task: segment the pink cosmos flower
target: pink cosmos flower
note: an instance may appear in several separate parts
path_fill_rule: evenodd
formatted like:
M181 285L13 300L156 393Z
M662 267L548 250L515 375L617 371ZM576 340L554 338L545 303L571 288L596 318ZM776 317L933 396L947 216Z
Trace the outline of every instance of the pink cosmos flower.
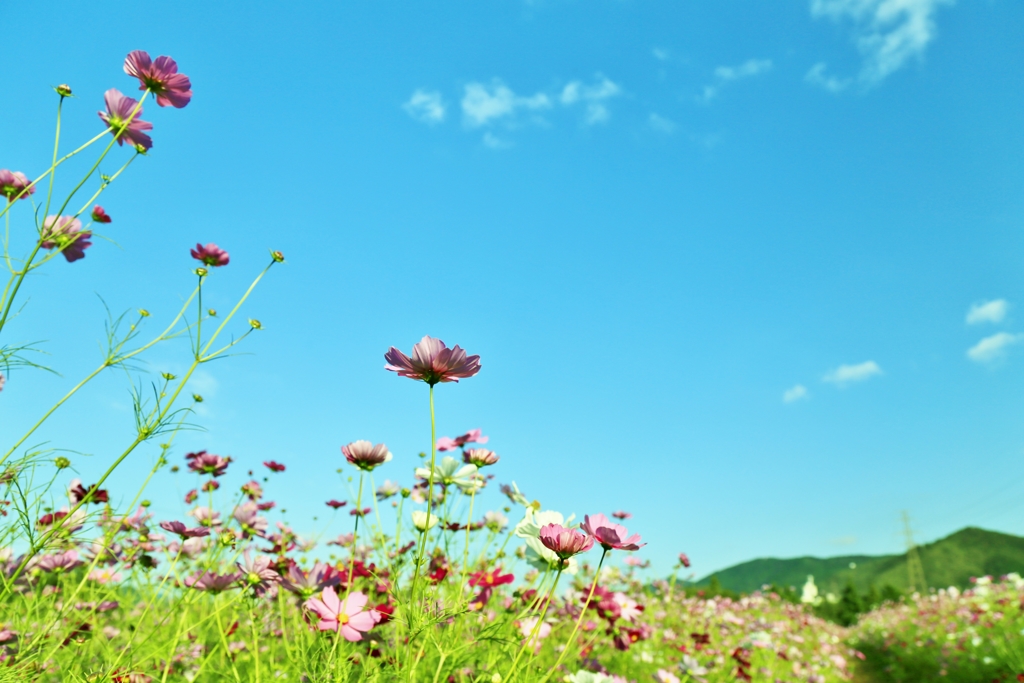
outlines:
M385 354L386 364L385 369L396 372L400 376L422 381L432 386L442 382L457 382L459 378L468 378L478 373L481 367L479 355L467 356L465 351L457 345L450 349L440 340L425 336L420 342L414 345L411 359L401 351L393 347Z
M304 606L317 614L321 618L316 627L323 632L328 630L340 632L345 639L351 642L361 641L363 633L370 631L381 619L380 614L372 609L363 611L368 599L366 595L358 591L350 593L345 600L340 600L333 586L328 586L322 591L320 599L314 598L307 600Z
M592 517L585 515L585 520L581 527L588 535L601 544L606 551L614 549L634 551L647 544L637 544L641 537L638 533L629 537L628 532L624 526L610 522L604 514L597 514Z
M76 550L72 549L60 553L41 556L35 566L44 571L51 572L69 571L81 565L82 563Z
M681 565L685 568L689 568L691 565L691 561L685 553L679 553L679 561Z
M197 260L201 261L204 265L212 267L219 267L228 265L230 259L228 253L213 243L209 243L204 246L200 243L197 243L196 247L190 250L191 256Z
M257 500L263 496L263 490L259 482L251 479L250 481L242 485L241 490L250 500Z
M231 461L230 457L226 458L203 451L188 453L185 457L188 462L189 469L196 472L204 474L208 474L214 477L219 477L226 473L227 468Z
M250 550L245 550L243 562L236 563L242 574L242 579L254 592L258 596L263 596L272 585L281 581L281 575L271 567L271 558L264 556L259 556L252 560Z
M84 251L92 244L90 239L92 235L91 231L82 231L81 221L71 216L47 216L43 222L43 230L41 236L41 247L50 250L58 248L69 263L85 257Z
M282 472L286 470L285 465L276 462L276 461L271 460L269 461L264 461L263 464L265 466L273 472Z
M282 585L288 590L297 594L303 598L309 598L316 592L331 586L337 586L341 580L341 574L330 565L317 561L308 572L304 571L294 562L289 562L287 574L282 579Z
M348 462L363 470L369 471L382 464L392 459L392 455L384 443L374 445L370 441L359 440L342 447L342 452Z
M127 74L139 78L141 91L148 89L156 96L158 105L182 108L188 104L192 96L190 79L185 75L178 73L178 67L175 60L167 56L159 56L154 62L148 53L140 50L134 50L127 55L124 65L124 70Z
M232 588L241 577L240 572L232 572L223 575L219 575L211 571L203 571L193 576L189 576L185 578L184 582L186 586L200 590L212 592L220 592Z
M326 505L336 510L347 505L347 501L340 501L333 499L326 502Z
M179 535L183 539L188 538L209 536L209 529L200 527L192 528L186 527L182 522L176 521L159 522L159 526L166 531Z
M487 449L479 448L477 449L469 449L463 453L463 459L465 463L476 465L479 468L495 464L501 458L495 453Z
M112 222L111 218L100 205L96 205L91 212L91 217L94 222L107 224Z
M10 204L17 199L26 199L35 192L35 188L24 174L20 172L13 172L7 169L0 169L0 194L6 196Z
M250 501L235 507L233 512L233 516L241 525L245 534L251 534L257 536L264 536L268 526L268 522L266 518L258 516L259 508L256 503Z
M456 448L461 448L470 443L485 444L489 440L489 436L483 436L481 428L476 428L468 432L453 439L449 437L442 437L437 440L437 451L444 451L453 450Z
M612 513L612 517L623 521L632 518L632 514L628 512L619 510L621 511L616 511Z
M143 131L153 130L152 124L141 119L142 113L142 108L135 99L126 96L116 89L111 89L105 92L105 100L107 112L98 112L99 117L109 126L111 132L115 137L120 146L127 140L134 146L141 147L144 151L152 148L152 138Z
M205 527L217 527L221 525L220 513L212 510L204 506L200 506L193 509L189 514L193 516L199 524Z
M540 540L543 545L554 552L560 559L565 560L577 554L590 550L594 543L594 539L573 529L566 528L558 524L551 523L542 527L539 533Z

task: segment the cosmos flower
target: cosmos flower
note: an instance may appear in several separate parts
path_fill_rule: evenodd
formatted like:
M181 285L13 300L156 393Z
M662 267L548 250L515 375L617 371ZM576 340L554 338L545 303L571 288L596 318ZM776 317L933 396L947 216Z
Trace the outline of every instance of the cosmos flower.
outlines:
M581 528L607 551L613 549L634 551L647 544L637 544L641 537L638 533L629 537L627 529L621 525L610 522L603 514L597 514L592 517L586 515Z
M397 483L390 480L386 480L377 488L376 495L379 500L384 500L394 496L401 490Z
M339 501L333 499L326 502L326 505L336 510L346 505L347 505L347 501Z
M374 445L370 441L359 440L343 446L341 450L348 462L365 471L371 471L376 467L391 460L392 454L383 443Z
M691 566L691 562L686 553L679 553L679 562L684 568L688 568Z
M186 527L182 522L176 521L165 521L159 523L159 526L166 531L179 535L182 539L209 536L209 529L200 527L192 528Z
M591 536L572 529L566 528L558 524L551 523L541 528L539 536L542 544L557 555L563 562L574 555L590 550L593 546L594 540Z
M421 341L414 345L411 358L393 346L385 355L386 363L385 369L396 372L400 376L422 381L432 386L438 383L457 381L461 378L468 378L478 373L480 369L479 355L467 356L465 351L457 345L449 350L442 340L424 336Z
M226 458L203 451L189 453L184 457L188 462L189 469L196 472L204 474L208 474L214 477L222 476L226 471L231 461L230 457Z
M111 218L100 205L96 205L91 212L91 217L93 222L107 224L112 222Z
M41 556L35 564L35 566L43 571L50 572L63 572L68 571L82 565L77 550L71 549L61 553L52 554Z
M311 598L303 605L321 618L317 625L318 630L340 632L345 639L351 642L362 641L363 634L371 630L382 618L374 609L363 610L368 600L366 595L358 591L350 593L344 600L339 599L334 587L328 586L321 593L321 598Z
M531 505L525 509L524 517L516 526L514 530L515 535L524 539L527 547L526 554L526 560L531 566L542 570L563 568L568 574L575 574L578 569L576 558L568 558L568 565L552 550L545 546L540 539L540 532L542 527L549 524L565 525L571 523L573 515L567 519L559 512L551 510L543 511L537 511Z
M7 169L0 169L0 195L6 196L10 204L17 199L26 199L35 192L35 188L23 172L13 172Z
M269 461L264 461L263 464L265 466L273 472L277 473L285 471L285 465L276 462L276 461L271 460Z
M115 137L119 145L123 145L126 140L138 148L149 150L152 146L152 139L144 131L152 130L152 124L141 119L143 111L136 100L126 96L116 89L111 88L104 94L107 112L98 112L99 117L109 126L110 131Z
M174 59L167 56L159 56L154 62L146 51L134 50L127 55L124 65L124 72L139 79L141 90L149 90L155 95L159 106L172 106L176 108L183 108L189 103L192 96L190 79L185 75L178 73L178 67Z
M228 253L213 243L209 243L204 246L200 243L197 243L196 247L190 250L191 256L205 265L212 267L219 267L228 265L230 258Z
M97 489L96 484L86 488L79 479L74 479L69 484L69 497L72 504L76 504L88 497L88 502L96 504L109 503L109 495L107 490Z
M243 557L243 561L236 563L241 573L241 578L248 587L252 589L256 596L263 596L272 585L281 581L281 575L270 566L272 561L270 557L263 555L257 556L254 560L250 555L250 550L245 550Z
M463 454L463 459L465 463L473 464L479 468L492 465L498 462L500 458L496 453L487 449L478 448L466 450Z
M475 485L473 475L477 474L477 466L470 464L461 464L453 457L445 456L440 463L435 465L433 479L435 483L440 483L446 486L453 485L463 488L470 488ZM415 469L415 476L425 481L429 481L432 469L428 466Z
M612 517L623 521L632 518L632 514L628 512L619 510L621 511L616 511L612 513Z
M287 572L282 578L282 584L286 589L299 595L304 599L308 599L315 593L324 589L329 586L336 586L340 583L341 575L330 565L317 561L309 571L304 571L294 562L289 563Z
M501 568L497 567L488 572L477 572L470 575L469 582L469 586L480 587L493 587L507 584L511 584L514 580L514 574L501 574Z
M240 572L231 572L223 575L219 575L211 571L203 571L195 575L186 577L184 581L186 586L199 590L211 592L221 592L229 589L235 586L241 577Z
M411 513L413 523L416 529L422 532L434 527L440 520L437 516L430 512L428 519L428 512L417 510Z
M44 219L40 246L46 250L59 249L68 262L73 262L85 257L84 251L92 244L90 240L92 233L87 230L83 231L79 220L71 216L49 216Z
M444 451L453 450L456 448L461 448L470 443L485 444L489 439L489 437L482 435L482 431L479 427L455 438L446 437L442 437L437 440L437 451Z

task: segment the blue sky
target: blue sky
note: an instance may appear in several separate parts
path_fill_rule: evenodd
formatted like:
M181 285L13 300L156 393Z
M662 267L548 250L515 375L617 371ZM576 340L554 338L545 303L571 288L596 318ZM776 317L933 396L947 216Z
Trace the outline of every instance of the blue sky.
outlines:
M1 395L0 439L6 442L97 362L104 301L115 311L145 306L156 325L171 316L192 283L188 246L213 240L231 252L231 264L210 278L209 305L226 310L275 248L289 259L264 282L243 313L265 324L240 356L203 367L195 388L207 398L198 419L207 431L182 434L172 458L196 447L234 456L240 471L270 457L288 465L269 487L299 531L323 528L326 499L339 496L340 445L359 438L386 442L396 457L380 475L409 483L417 452L429 446L426 387L383 371L383 352L432 335L483 356L478 377L437 390L440 435L482 427L503 460L494 472L551 508L578 514L628 509L657 569L685 550L699 575L753 557L894 552L901 549L899 511L910 510L919 540L932 540L970 523L1023 534L1024 364L1022 95L1024 6L1011 0L820 0L784 3L511 0L489 3L247 3L182 2L137 10L129 22L80 3L37 3L8 6L0 23L0 53L7 65L0 167L38 174L52 145L53 85L68 82L77 95L64 109L68 145L97 133L104 90L135 91L120 65L132 48L173 56L192 80L195 99L183 111L146 106L155 146L101 201L115 220L82 262L54 262L30 282L26 308L5 333L5 343L42 340L58 376L17 370ZM38 440L77 451L75 466L89 481L132 436L126 379L111 372L67 406ZM161 517L179 516L191 479L163 472L147 493ZM116 496L129 498L156 451L150 446L134 455L111 484ZM188 364L185 347L170 345L150 356L149 370L179 372Z

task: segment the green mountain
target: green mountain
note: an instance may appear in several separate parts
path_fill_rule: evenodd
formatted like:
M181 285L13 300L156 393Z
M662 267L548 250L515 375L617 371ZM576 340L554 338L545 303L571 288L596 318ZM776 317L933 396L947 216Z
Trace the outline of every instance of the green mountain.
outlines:
M751 592L766 584L800 589L808 575L813 575L821 593L831 592L839 594L849 581L863 594L872 585L878 588L890 585L902 591L907 590L909 573L906 554L882 556L847 556L830 558L756 559L714 573L723 588L739 592ZM928 587L967 586L971 577L987 575L998 576L1012 572L1024 573L1024 538L969 526L941 540L917 547ZM696 582L698 586L707 585L712 574Z

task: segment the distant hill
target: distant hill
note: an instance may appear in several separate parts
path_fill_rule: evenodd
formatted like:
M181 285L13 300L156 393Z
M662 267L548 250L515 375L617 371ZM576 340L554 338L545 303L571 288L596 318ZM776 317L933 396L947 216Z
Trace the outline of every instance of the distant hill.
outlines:
M880 588L888 584L902 591L909 587L906 554L883 556L854 555L830 558L756 559L713 573L724 588L739 592L752 592L766 583L801 588L808 575L813 575L820 592L839 593L850 580L862 593L872 585ZM1024 573L1024 538L972 527L968 527L930 544L919 546L918 550L929 587L967 586L971 577L990 575L997 576L1013 572ZM696 582L698 586L708 584L711 574Z

